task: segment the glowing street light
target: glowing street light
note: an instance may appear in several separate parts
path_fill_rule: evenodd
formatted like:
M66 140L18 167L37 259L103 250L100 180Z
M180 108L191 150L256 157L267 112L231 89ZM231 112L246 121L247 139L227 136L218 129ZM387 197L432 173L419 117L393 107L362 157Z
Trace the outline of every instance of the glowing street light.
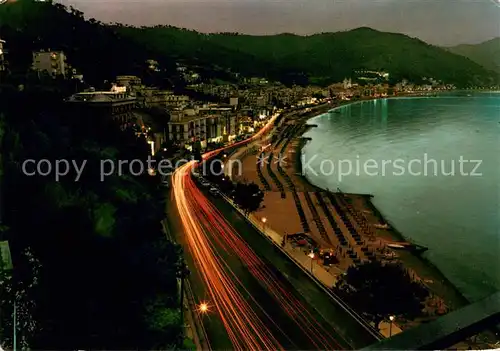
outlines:
M389 337L393 336L392 335L392 329L393 321L395 320L395 316L391 315L392 316L389 316L390 323L389 330Z
M204 302L203 303L202 301L198 307L198 312L202 313L200 314L205 314L209 312L209 307L208 303Z
M313 264L315 255L313 251L311 251L308 255L311 259L311 265L310 270L312 274L313 271Z
M264 216L261 220L263 224L263 231L265 231L265 227L267 220L266 216L265 218Z

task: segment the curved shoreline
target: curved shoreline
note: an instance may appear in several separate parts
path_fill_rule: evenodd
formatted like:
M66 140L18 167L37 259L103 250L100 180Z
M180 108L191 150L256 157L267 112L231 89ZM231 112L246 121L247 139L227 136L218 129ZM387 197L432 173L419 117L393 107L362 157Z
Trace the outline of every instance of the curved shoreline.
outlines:
M439 289L435 289L426 284L430 291L443 298L452 311L471 303L465 296L446 276L430 259L421 254L414 252L408 252L408 257L401 258L401 261L405 267L412 268L419 275L423 272L434 281L438 281ZM372 198L376 195L368 194L346 194L349 198L358 197L363 198L367 208L372 211L373 215L381 225L388 225L387 233L396 241L412 242L409 238L405 237L383 214L373 203ZM330 190L321 188L311 182L302 172L302 159L303 149L312 138L305 138L302 133L301 139L296 148L295 166L298 177L306 184L320 191L328 191ZM325 111L319 112L315 112L314 116L303 117L303 124L309 124L312 119L328 112L333 111L351 105L373 100L384 99L408 99L431 98L428 96L422 96L407 96L387 97L367 99L352 101L346 101ZM359 206L355 206L356 210L360 212Z

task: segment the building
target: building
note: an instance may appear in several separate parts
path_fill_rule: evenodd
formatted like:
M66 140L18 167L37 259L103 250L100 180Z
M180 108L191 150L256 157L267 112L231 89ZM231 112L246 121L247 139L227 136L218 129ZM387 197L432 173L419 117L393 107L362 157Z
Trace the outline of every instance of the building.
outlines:
M230 99L229 103L231 106L238 107L238 97L236 97L232 96L234 97L230 97Z
M165 98L166 104L167 106L176 107L181 107L187 104L190 100L189 96L183 95L175 95L171 94L173 95L166 95Z
M185 96L174 95L173 91L165 90L160 90L156 88L150 87L144 87L135 90L137 98L138 106L143 108L158 107L166 109L168 107L184 107L187 103L189 101L189 97Z
M170 113L171 118L168 124L168 132L169 140L179 145L190 149L194 143L199 142L202 147L206 147L208 143L223 142L229 142L236 139L237 129L237 118L231 107L221 107L207 106L209 107L176 109Z
M123 92L93 91L95 92L83 92L75 94L65 100L70 106L77 107L79 113L89 113L93 115L106 117L111 116L113 119L123 123L129 122L135 120L135 116L132 112L136 103L136 98Z
M152 59L148 59L147 61L146 59L146 63L149 69L153 71L160 72L159 65L158 61Z
M211 142L229 142L235 139L237 134L237 118L231 107L207 106L209 107L199 108L199 115L204 116L208 119L207 126L207 139Z
M5 64L4 49L4 45L6 42L4 40L0 39L0 72L5 70Z
M121 76L117 76L116 79L117 84L123 86L127 87L140 86L141 84L142 83L140 78L135 76L127 75L123 75Z
M127 93L127 87L123 86L120 86L115 83L113 83L111 88L111 92L120 93Z
M42 72L46 72L53 77L61 75L66 78L68 71L69 67L66 61L66 57L63 51L50 51L50 48L49 51L45 51L33 52L33 60L32 67L35 71Z
M351 88L353 84L352 85L352 81L349 77L349 79L345 78L343 81L343 89L345 89L346 90Z
M177 111L171 114L171 120L168 124L168 134L169 140L181 146L183 146L189 149L195 142L200 141L202 147L206 147L207 142L206 139L206 118L195 115L189 115L182 111Z

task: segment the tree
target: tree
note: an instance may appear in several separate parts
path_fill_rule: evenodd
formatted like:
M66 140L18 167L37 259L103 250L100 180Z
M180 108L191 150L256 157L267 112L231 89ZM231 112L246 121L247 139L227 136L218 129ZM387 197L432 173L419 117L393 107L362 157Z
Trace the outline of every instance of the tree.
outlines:
M148 145L129 131L121 131L111 118L97 118L74 114L69 119L58 93L28 87L25 91L2 90L0 94L0 116L3 116L1 149L8 151L2 154L2 194L9 205L5 207L3 220L9 230L4 236L11 244L12 256L16 263L13 276L16 290L26 292L19 299L19 322L25 324L22 329L29 348L52 349L96 348L101 349L155 349L157 345L180 344L180 322L163 324L164 328L160 334L149 323L147 306L154 296L162 296L162 310L178 310L175 266L180 254L177 248L165 239L161 231L161 221L164 217L164 206L157 190L158 180L144 173L135 177L126 170L120 175L115 173L100 181L100 160L147 160ZM63 159L80 161L88 160L79 182L71 173L57 181L52 177L35 176L29 177L22 172L21 163L26 159L55 161ZM10 315L2 313L3 325L10 322ZM36 322L35 328L30 321Z
M246 215L259 209L264 197L264 194L258 186L258 185L252 182L251 184L237 183L234 194L234 200L238 206L242 208Z
M423 302L429 293L423 285L411 279L404 267L400 264L384 264L378 261L371 261L357 266L351 266L347 271L345 275L341 276L333 290L345 301L353 308L360 313L366 314L378 327L380 322L392 315L403 316L407 318L412 319L422 314Z

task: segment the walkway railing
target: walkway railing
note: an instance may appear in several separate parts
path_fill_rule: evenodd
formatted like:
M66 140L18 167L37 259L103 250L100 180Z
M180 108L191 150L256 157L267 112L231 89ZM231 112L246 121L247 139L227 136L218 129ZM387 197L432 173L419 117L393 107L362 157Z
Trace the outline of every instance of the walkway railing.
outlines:
M269 234L267 232L271 230L262 229L262 223L251 215L250 216L246 216L241 209L236 206L232 200L224 194L221 194L223 198L250 223L257 232L258 232L287 257L296 264L299 269L300 269L315 282L318 287L347 313L373 337L377 340L381 340L385 337L380 332L370 325L371 324L367 321L355 311L330 289L332 286L326 286L312 273L308 269L289 253ZM321 269L317 265L316 270Z

